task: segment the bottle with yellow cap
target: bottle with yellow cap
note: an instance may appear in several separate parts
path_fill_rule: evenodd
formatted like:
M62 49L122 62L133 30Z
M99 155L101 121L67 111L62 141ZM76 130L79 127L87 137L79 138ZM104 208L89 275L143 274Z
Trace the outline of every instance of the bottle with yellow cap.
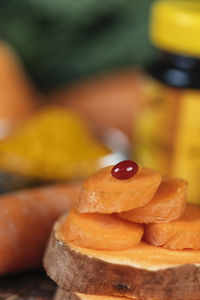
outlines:
M200 0L161 0L154 3L152 10L150 29L151 40L154 45L159 51L159 56L158 60L149 66L144 74L140 83L141 107L140 113L136 125L137 131L135 144L136 146L136 155L140 163L159 170L167 175L184 177L190 182L189 197L189 201L199 203L200 205L200 185L199 181L200 171Z

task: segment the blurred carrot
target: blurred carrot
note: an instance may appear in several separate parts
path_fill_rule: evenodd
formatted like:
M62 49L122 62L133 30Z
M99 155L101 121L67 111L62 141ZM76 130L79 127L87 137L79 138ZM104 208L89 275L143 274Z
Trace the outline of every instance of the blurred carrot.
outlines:
M89 124L94 130L97 135L101 137L103 132L110 127L114 127L120 130L129 137L132 137L133 131L133 126L129 125L133 122L137 109L137 77L134 69L124 69L103 74L80 80L67 87L64 86L52 92L47 99L48 103L59 104L70 108L79 113L84 117L85 117Z
M25 269L36 267L40 265L44 249L52 226L54 222L59 216L61 214L69 208L79 195L80 188L80 184L61 184L59 185L55 185L32 189L29 189L4 195L0 197L0 275Z
M8 46L4 41L0 41L0 122L0 127L1 131L0 134L0 138L3 138L8 133L12 132L16 125L33 112L36 108L38 95L35 90L33 86L21 64L18 57L12 48Z

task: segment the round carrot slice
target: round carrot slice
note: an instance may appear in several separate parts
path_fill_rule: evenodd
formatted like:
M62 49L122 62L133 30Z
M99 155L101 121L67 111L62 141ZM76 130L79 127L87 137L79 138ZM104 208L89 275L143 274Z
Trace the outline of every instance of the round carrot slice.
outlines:
M162 246L169 249L173 250L190 249L200 249L200 206L193 204L187 204L184 214L177 220L172 221L167 223L159 224L151 224L145 225L145 230L144 239L153 245L158 246Z
M123 221L115 215L107 215L95 213L93 214L80 214L71 209L66 219L62 224L60 228L60 239L64 241L72 242L77 245L86 248L94 249L111 250L119 250L129 248L136 245L140 243L143 233L143 226L140 224L135 224L127 221Z
M161 174L153 170L144 167L140 167L137 173L132 177L128 179L122 180L117 179L112 176L111 171L113 166L109 166L99 170L99 171L87 179L83 184L81 194L76 204L76 207L79 212L86 213L90 212L109 213L117 213L130 210L134 208L140 207L144 205L150 201L154 195L162 179Z
M163 223L168 222L172 220L178 219L183 213L185 209L185 207L187 196L188 184L185 180L176 178L170 179L163 179L157 191L152 200L142 207L138 208L125 212L120 213L119 215L122 219L126 219L133 222L149 224L147 223Z

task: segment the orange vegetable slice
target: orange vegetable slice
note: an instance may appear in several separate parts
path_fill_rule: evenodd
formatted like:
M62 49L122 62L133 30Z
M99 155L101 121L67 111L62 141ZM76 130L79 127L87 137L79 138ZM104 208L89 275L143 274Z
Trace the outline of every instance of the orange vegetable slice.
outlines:
M172 220L178 219L183 213L185 209L185 207L187 196L188 184L185 180L176 178L170 179L164 179L161 183L155 195L152 200L142 207L134 209L130 211L120 213L119 216L124 219L134 222L141 223L163 223L168 222Z
M136 245L140 243L144 231L142 225L132 223L127 221L123 221L115 215L107 215L95 213L93 214L80 214L72 210L71 210L62 225L60 231L61 240L72 242L77 245L81 247L93 249L110 250L119 250L129 248Z
M99 171L87 179L83 184L83 185L80 197L77 202L76 207L79 212L86 213L90 212L107 213L118 213L124 211L128 211L135 208L140 207L146 204L151 200L155 193L162 179L161 174L153 170L144 167L140 167L136 175L128 179L122 180L116 179L111 175L111 171L113 166L109 166L99 170Z
M162 246L169 249L173 250L190 249L200 249L200 206L193 204L187 204L186 209L183 215L177 220L172 221L167 223L159 224L151 224L145 225L145 230L144 239L153 245L158 246Z

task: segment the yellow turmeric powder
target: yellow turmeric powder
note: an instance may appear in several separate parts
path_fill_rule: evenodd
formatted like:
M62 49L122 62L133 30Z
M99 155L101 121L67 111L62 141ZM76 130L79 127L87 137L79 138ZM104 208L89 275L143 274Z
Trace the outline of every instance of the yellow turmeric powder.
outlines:
M105 155L109 154L109 150L92 136L83 120L73 112L69 110L58 108L49 108L34 116L16 135L4 141L0 142L0 169L8 171L20 173L29 176L46 180L69 179L80 177L84 177L96 170L100 158Z

